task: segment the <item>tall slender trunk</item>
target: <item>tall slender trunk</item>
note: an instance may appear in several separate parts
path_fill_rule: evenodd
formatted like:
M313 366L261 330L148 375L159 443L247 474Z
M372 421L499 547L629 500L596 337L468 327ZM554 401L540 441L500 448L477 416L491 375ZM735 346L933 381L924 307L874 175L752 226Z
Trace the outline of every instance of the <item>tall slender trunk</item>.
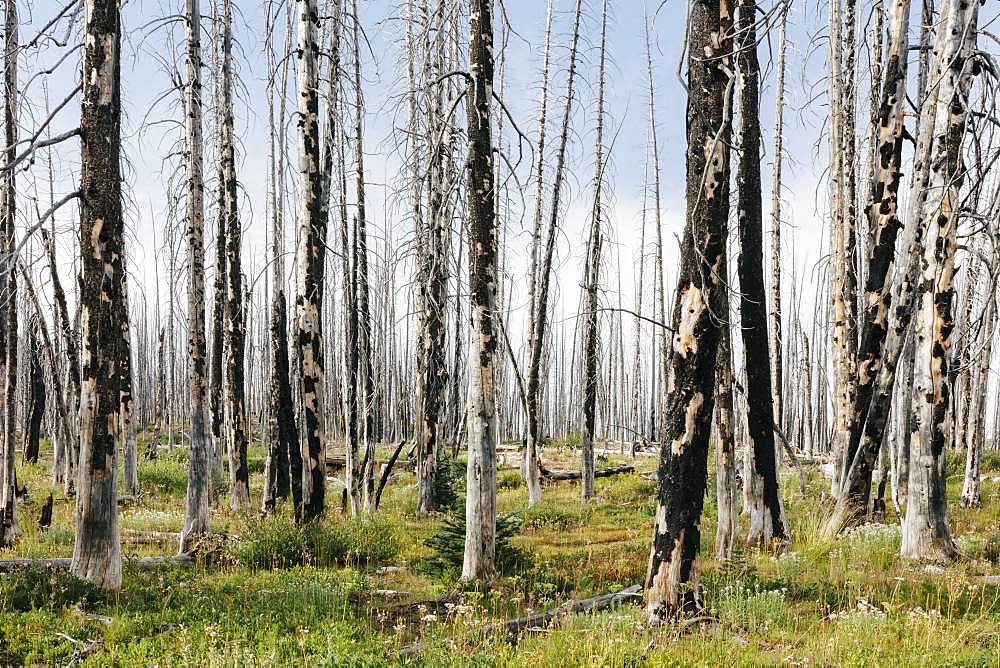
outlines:
M361 475L363 509L371 511L373 506L375 458L375 397L373 359L373 333L370 303L370 282L368 258L368 225L366 208L363 131L364 109L360 59L358 7L357 0L353 0L352 42L353 50L355 110L354 140L356 212L355 223L355 257L354 261L357 321L356 333L359 358L357 369L358 403L360 415L361 441L364 446L364 454Z
M448 252L450 232L450 221L446 207L447 172L446 167L446 125L451 122L442 115L439 85L428 93L426 116L427 132L436 139L429 149L427 172L428 190L426 216L420 209L421 188L416 182L414 195L414 214L418 227L417 323L418 337L416 361L418 421L416 430L418 450L418 507L423 513L433 509L433 491L437 465L441 417L448 377L446 354L447 325L446 309L449 261ZM429 44L425 58L436 63L434 75L443 74L444 66L441 56L434 56ZM412 34L408 33L410 42L410 59L416 57ZM413 128L417 123L415 98L412 103ZM445 22L443 2L438 11L439 22ZM430 31L429 24L424 29Z
M190 550L199 536L209 532L208 514L211 477L209 440L206 405L206 375L207 347L205 327L204 242L204 189L202 135L203 121L201 71L201 23L200 0L186 0L185 7L187 50L187 86L185 92L186 168L188 260L188 348L190 375L190 438L185 515L179 548L182 553Z
M856 394L857 376L855 353L856 337L856 293L855 236L853 206L853 154L846 149L848 143L853 148L853 119L846 118L848 109L853 113L853 77L850 71L854 63L852 51L856 0L845 0L847 8L843 9L841 0L831 0L829 5L830 19L829 39L830 173L830 212L832 225L833 263L831 294L833 310L833 348L834 352L836 479L834 490L838 496L847 465L851 458L846 440ZM848 49L845 55L845 34Z
M536 161L534 170L535 184L531 254L528 297L529 303L529 331L532 336L536 315L538 268L541 261L543 213L544 169L547 121L548 90L553 12L553 0L548 0L543 55ZM526 395L525 401L527 414L525 418L528 427L525 441L524 466L524 476L527 485L529 507L541 501L541 484L537 441L531 436L532 424L531 414L536 410ZM529 365L531 352L529 347Z
M326 226L321 214L323 189L320 160L318 68L317 61L319 50L317 31L319 19L315 0L296 0L298 13L298 109L301 118L298 125L300 189L299 213L300 229L297 253L296 337L303 416L300 443L303 464L302 485L302 506L295 511L302 522L313 520L323 512L325 500L325 426L323 422L322 397L323 365L321 317L326 236Z
M602 1L602 11L597 102L597 128L595 146L594 198L591 214L591 226L585 272L586 305L584 315L583 351L584 363L583 431L581 445L581 497L585 502L594 496L594 458L593 445L595 425L595 408L598 385L598 293L602 244L601 219L603 215L601 195L603 180L604 159L603 146L605 74L605 43L607 16L607 0Z
M665 419L658 477L654 531L646 580L647 608L652 624L683 610L703 608L702 598L696 582L702 509L707 481L707 459L715 390L715 373L720 326L712 311L725 278L718 273L725 244L729 206L730 89L732 81L731 3L727 0L694 0L690 6L687 84L687 219L681 250L681 263L672 320L673 339L669 365L667 405L659 410Z
M739 530L739 488L736 470L735 423L733 407L733 365L731 343L731 313L728 293L723 290L718 293L718 316L721 321L719 340L715 395L716 399L715 416L717 439L715 454L716 470L717 523L715 541L715 557L721 561L728 560L732 555ZM728 278L728 259L724 252L720 266L726 266L720 273Z
M664 272L664 252L661 207L661 190L659 152L658 146L654 100L655 87L654 83L649 18L644 16L644 31L648 86L648 111L649 137L652 153L653 168L655 248L655 281L653 293L653 313L660 323L666 323L667 311ZM655 428L654 435L661 443L665 442L666 417L662 412L668 405L669 386L667 384L670 374L669 365L671 354L668 330L659 327L658 342L655 354L658 384L654 385L656 410L651 413ZM721 0L728 3L732 0Z
M220 184L222 208L220 214L225 235L225 298L223 312L223 377L223 430L229 462L231 507L235 512L249 507L249 479L247 461L248 436L246 418L245 379L245 309L242 276L242 230L238 215L234 125L232 94L232 0L222 0L220 91L218 102L221 106Z
M493 152L491 135L492 97L494 74L494 53L491 0L471 0L469 12L469 88L467 94L467 132L470 144L467 165L469 276L471 312L469 383L467 410L468 449L466 507L466 531L462 575L462 579L489 582L496 576L496 465L497 425L495 384L496 362L499 331L497 324L497 258Z
M755 19L755 3L751 0L738 0L738 49L736 57L740 110L737 134L741 148L737 173L739 242L738 271L740 282L741 329L747 378L747 424L753 456L755 478L753 507L749 509L751 521L747 540L748 544L770 546L774 542L787 542L789 536L779 489L775 443L775 423L768 341L766 291L764 283L762 205L760 166L759 81Z
M531 314L529 344L529 360L526 376L526 401L528 410L527 451L526 456L530 466L533 457L537 463L542 436L542 385L543 345L545 341L549 314L549 293L553 258L556 241L570 123L573 102L577 52L582 11L581 0L576 1L567 76L567 88L560 135L557 148L548 223L543 233L544 244L529 271L537 277ZM540 501L540 486L536 488L529 470L529 507Z
M30 320L27 334L28 350L27 396L26 403L27 408L23 433L23 458L25 462L38 462L40 433L46 405L46 387L40 359L40 347L37 331L39 314Z
M122 582L116 482L116 446L118 421L105 418L120 411L119 348L123 339L120 318L124 301L123 229L120 157L120 16L116 0L86 0L81 126L80 276L81 338L80 460L76 507L76 535L70 571L108 590L117 590Z
M953 278L960 188L964 179L962 150L973 74L979 67L975 60L979 3L965 0L950 0L943 8L943 25L935 50L934 78L937 91L933 121L925 195L921 204L920 215L927 222L918 280L913 406L915 420L910 464L907 508L903 523L901 554L908 558L954 559L959 555L948 526L945 466L945 448L953 425L949 419L952 390L948 377L950 337L954 325L953 304L954 295Z
M775 88L774 150L771 189L771 248L770 319L771 385L773 397L774 424L780 426L783 422L783 349L781 275L781 199L783 154L783 128L787 40L786 31L790 0L782 0L778 39L778 58Z
M984 447L985 433L986 400L989 383L989 375L995 331L996 313L996 304L994 276L991 276L984 297L984 312L981 327L982 334L976 363L974 364L976 385L972 424L965 443L966 451L966 461L961 498L961 507L977 507L981 505L980 485L982 452Z
M892 296L892 274L895 263L896 238L902 226L898 212L902 149L906 132L904 121L906 88L909 0L896 0L891 9L886 65L879 107L878 150L879 158L872 173L870 191L865 211L873 242L870 246L864 288L861 338L857 353L857 379L856 392L843 443L847 459L836 509L829 523L828 530L838 530L843 523L858 521L866 514L870 494L871 477L881 440L864 440L863 433L884 354Z
M15 227L16 211L15 170L8 166L0 180L0 240L6 257L2 261L3 276L0 280L0 327L4 328L0 336L0 382L3 388L0 444L0 547L7 547L13 545L17 531L16 506L15 439L17 363L17 311L15 265ZM15 157L17 141L17 99L18 18L16 0L5 0L3 93L4 97L4 118L3 123L4 165L11 165Z

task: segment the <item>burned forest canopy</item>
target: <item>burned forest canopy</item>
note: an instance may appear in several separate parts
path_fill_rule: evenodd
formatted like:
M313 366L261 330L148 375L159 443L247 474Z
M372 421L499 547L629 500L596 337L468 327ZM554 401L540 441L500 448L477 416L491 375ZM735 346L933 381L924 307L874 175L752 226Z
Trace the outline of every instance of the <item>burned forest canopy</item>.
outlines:
M0 664L58 659L125 663L172 657L187 630L144 605L149 592L236 607L230 585L242 587L243 603L227 622L191 614L191 662L234 661L241 655L277 663L420 656L431 663L465 661L497 636L512 663L530 663L567 640L555 630L550 648L531 645L535 629L610 622L623 610L639 622L562 649L577 663L621 663L659 652L665 661L774 661L775 629L795 629L788 656L842 663L852 614L912 627L916 645L888 646L905 633L863 633L873 654L918 658L950 646L971 664L1000 658L1000 389L993 363L1000 264L1000 13L987 0L691 0L685 4L582 0L511 3L474 0L174 0L155 6L116 0L0 1L3 37L0 178L0 609ZM298 641L265 650L235 627L270 628ZM90 610L55 636L29 614L67 615ZM156 627L151 648L139 649L122 624ZM327 623L335 619L362 638L350 649ZM264 594L279 591L269 622L259 617ZM944 603L935 578L960 583ZM930 619L941 624L939 637L915 629ZM738 648L721 628L748 635Z

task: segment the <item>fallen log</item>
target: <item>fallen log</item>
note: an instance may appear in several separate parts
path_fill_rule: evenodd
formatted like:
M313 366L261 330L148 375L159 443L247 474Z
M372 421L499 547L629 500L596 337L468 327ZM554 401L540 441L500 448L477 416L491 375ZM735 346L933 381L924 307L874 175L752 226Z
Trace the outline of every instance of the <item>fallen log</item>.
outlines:
M551 470L542 466L540 467L542 478L551 481L579 480L582 472L573 470ZM607 477L625 473L630 473L635 471L635 467L631 465L623 465L615 467L599 469L595 470L594 475L595 478Z
M121 533L122 537L122 541L132 544L148 544L153 545L180 541L180 532L151 531L132 529L123 529Z
M141 570L153 570L159 568L174 566L195 566L195 560L190 554L185 553L173 556L129 557L123 557L123 564L135 567ZM32 567L40 567L55 570L69 570L71 563L71 558L41 558L35 559L23 558L0 559L0 573L7 573Z
M380 504L382 494L388 482L391 471L405 445L405 441L401 440L398 444L395 450L386 464L384 465L379 483L377 487L374 499L374 507L377 512Z
M522 630L541 629L557 625L565 615L599 612L624 604L639 604L643 599L641 585L634 585L621 591L581 600L570 601L540 614L518 618L484 626L479 631L483 636L502 631L506 633L508 642L515 645ZM400 656L407 657L416 655L428 648L427 643L415 643L400 650Z
M569 614L593 613L615 607L624 603L636 604L642 601L642 587L637 584L620 591L581 600L570 601L540 614L513 619L483 627L481 632L488 634L503 631L515 636L521 631L539 628L545 628L558 624L561 618Z

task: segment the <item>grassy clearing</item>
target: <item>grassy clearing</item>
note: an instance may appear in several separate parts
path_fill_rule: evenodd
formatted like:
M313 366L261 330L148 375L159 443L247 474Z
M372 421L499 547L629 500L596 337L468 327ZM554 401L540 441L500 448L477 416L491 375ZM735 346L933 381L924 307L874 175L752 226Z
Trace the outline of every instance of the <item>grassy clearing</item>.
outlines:
M834 542L821 540L819 530L832 508L822 495L826 483L812 470L804 498L790 477L783 490L795 541L784 554L742 553L726 565L704 558L702 576L714 622L648 630L641 608L631 607L566 619L559 628L524 634L516 645L478 631L486 623L544 610L563 601L614 591L642 580L647 559L654 485L636 474L597 480L597 500L583 507L574 483L548 485L541 506L525 509L525 489L515 472L501 471L498 509L504 518L512 566L489 592L462 590L441 546L454 543L445 528L461 520L453 516L418 517L412 475L388 487L379 517L367 520L344 519L336 509L317 526L296 528L285 510L272 518L234 515L224 508L212 509L212 529L230 537L212 565L140 573L127 566L122 591L108 596L67 575L35 570L0 577L0 664L65 664L82 641L101 640L85 665L520 665L543 666L594 665L1000 665L1000 587L983 578L1000 572L1000 457L984 461L983 508L959 509L960 462L951 462L952 525L966 558L949 568L905 562L898 557L900 531L895 524L860 527ZM17 472L31 493L19 506L23 536L14 551L0 556L68 556L72 549L73 503L48 481L46 448L42 465L23 465ZM160 460L140 463L141 497L122 508L123 529L176 532L182 527L187 452L161 449ZM711 484L703 528L703 555L712 555L715 511ZM544 455L553 467L573 468L576 454L567 446L552 445ZM34 527L42 503L51 490L55 499L53 527L43 534ZM167 554L176 548L173 544L128 544L126 555ZM251 448L252 494L260 499L263 451ZM404 659L399 650L418 642L422 650ZM386 597L385 590L407 592L402 598ZM457 477L457 506L461 509L461 476ZM641 469L653 468L654 460L639 460ZM406 566L383 574L379 566Z

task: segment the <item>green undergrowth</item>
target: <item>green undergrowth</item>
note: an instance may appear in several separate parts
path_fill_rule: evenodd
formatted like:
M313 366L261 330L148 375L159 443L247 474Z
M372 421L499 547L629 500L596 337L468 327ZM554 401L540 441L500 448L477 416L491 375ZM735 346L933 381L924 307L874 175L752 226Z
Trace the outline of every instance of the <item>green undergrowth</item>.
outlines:
M460 582L464 528L465 461L443 462L434 497L440 510L427 516L418 512L413 474L404 474L386 489L378 514L353 520L340 514L338 487L331 487L332 507L320 521L297 527L287 505L270 517L229 512L224 483L209 517L213 531L226 536L212 558L196 567L139 571L126 559L121 591L106 594L67 574L36 567L0 576L0 665L67 665L76 651L89 647L82 665L230 665L653 666L779 665L1000 666L1000 482L1000 455L985 453L981 508L959 508L962 457L948 456L950 519L963 559L950 566L913 563L899 558L900 531L892 503L886 524L860 526L831 541L821 535L832 509L828 483L810 467L803 495L795 471L787 471L782 490L794 540L781 554L739 550L726 564L714 560L715 486L709 483L702 526L700 581L709 614L701 623L670 623L651 630L641 606L626 606L594 614L565 617L559 627L522 634L516 644L501 633L483 633L483 625L546 610L564 602L619 590L644 580L654 508L655 482L636 473L597 479L595 500L581 504L577 483L546 484L542 503L528 510L525 487L516 470L499 471L497 505L500 576L488 591ZM0 556L63 557L72 554L74 502L50 478L51 446L45 443L40 464L18 464L18 478L29 490L18 506L21 533L17 546ZM140 494L121 505L122 536L177 533L183 525L187 451L169 447L162 433L157 459L139 461ZM577 467L573 440L547 443L543 457L550 468ZM124 542L125 556L172 555L175 542ZM251 494L261 498L264 449L256 442L250 449ZM54 497L53 526L44 532L35 523L49 493ZM640 458L634 463L645 473L655 468L656 459ZM139 452L148 452L149 434L139 434ZM613 455L600 467L629 461Z

